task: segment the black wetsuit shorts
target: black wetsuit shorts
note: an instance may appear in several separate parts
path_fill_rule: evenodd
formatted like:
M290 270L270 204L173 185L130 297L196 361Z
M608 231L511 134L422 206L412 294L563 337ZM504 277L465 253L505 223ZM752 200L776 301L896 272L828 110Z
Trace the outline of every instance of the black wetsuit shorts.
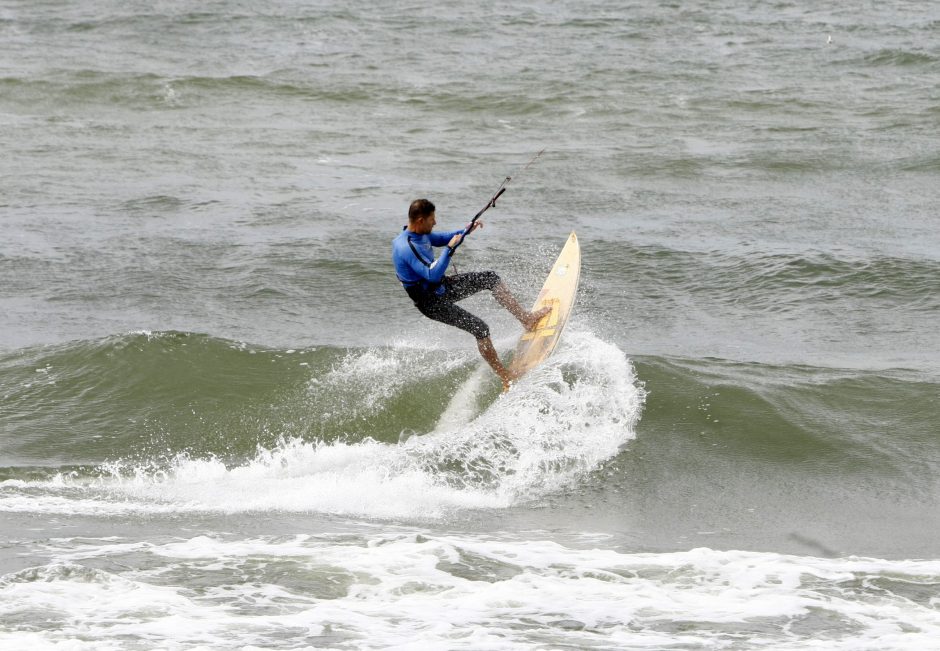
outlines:
M483 320L455 304L459 301L483 290L494 290L500 283L500 277L493 271L471 272L444 277L443 284L446 290L442 295L424 290L418 286L407 287L406 290L420 312L429 318L463 329L479 340L490 336L489 327Z

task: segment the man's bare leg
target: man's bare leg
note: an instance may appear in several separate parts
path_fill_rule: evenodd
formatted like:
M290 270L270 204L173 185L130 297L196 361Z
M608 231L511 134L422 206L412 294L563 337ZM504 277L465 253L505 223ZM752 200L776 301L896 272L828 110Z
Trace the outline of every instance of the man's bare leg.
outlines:
M510 382L515 378L502 363L494 347L490 338L486 337L487 338L477 339L478 348L481 355L499 377L502 380L504 392L510 388Z
M538 323L540 319L551 311L551 307L545 307L534 312L530 312L523 309L504 283L500 282L498 286L492 292L497 301L513 315L524 327L528 331L533 330Z

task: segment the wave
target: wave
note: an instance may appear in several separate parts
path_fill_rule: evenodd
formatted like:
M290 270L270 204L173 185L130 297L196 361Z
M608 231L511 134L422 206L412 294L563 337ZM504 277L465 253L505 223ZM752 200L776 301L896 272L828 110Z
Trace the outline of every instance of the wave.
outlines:
M124 73L88 69L48 71L42 78L11 76L0 78L0 90L8 99L33 108L45 104L68 105L99 103L114 107L152 110L163 109L173 111L201 105L231 102L250 103L262 97L279 102L300 101L354 106L376 102L408 105L419 108L435 107L444 111L476 113L495 110L510 116L527 116L550 110L561 110L563 103L558 100L560 89L545 83L528 99L510 98L498 91L471 92L459 81L440 84L435 90L416 92L389 85L385 79L373 75L366 78L318 77L315 84L306 72L287 68L260 74L205 76L167 76L151 73Z
M198 334L179 332L138 332L91 341L22 350L0 357L0 388L10 409L3 416L5 430L13 434L3 443L6 458L39 465L91 464L132 454L152 455L156 449L172 455L186 449L194 453L240 454L257 444L243 436L251 423L264 427L268 405L306 373L309 366L327 364L338 353L313 349L301 351L268 350Z
M712 251L688 251L652 246L634 246L611 242L599 244L599 249L604 259L613 261L599 273L616 270L618 274L641 278L643 284L663 290L673 287L685 294L705 294L710 300L720 304L746 305L761 310L779 312L791 309L805 309L809 306L828 307L835 303L845 304L850 310L867 311L874 305L910 310L920 313L934 313L940 306L940 262L928 259L899 258L890 256L848 257L825 252L758 254L748 251L742 254Z
M935 499L940 456L938 388L936 380L912 371L866 371L642 355L631 362L622 351L587 331L572 330L558 354L505 396L473 351L424 348L404 342L378 348L269 349L189 332L132 333L94 341L27 349L0 357L0 392L9 408L0 413L2 509L88 512L289 510L394 517L441 517L458 508L503 508L575 488L633 485L638 454L647 472L682 477L691 459L723 458L722 464L743 463L823 486L838 476L853 484L861 476L874 491L899 491Z
M152 73L113 72L93 69L48 71L41 77L10 76L0 77L0 90L8 100L35 110L38 105L81 106L91 103L136 110L157 110L178 111L183 109L236 102L251 105L261 101L314 103L318 105L371 106L376 103L407 106L414 110L432 110L472 115L493 111L505 116L516 118L568 110L560 97L572 89L559 83L542 82L524 98L508 96L499 90L470 90L462 80L443 81L431 89L403 88L376 74L375 69L365 65L365 74L352 78L342 75L320 75L312 79L308 70L280 68L256 74L171 76ZM316 65L328 69L337 65L333 57L357 57L359 55L330 55ZM596 90L585 89L579 100L588 102ZM266 115L266 125L276 124L281 114ZM412 129L423 129L418 125L411 125Z
M882 49L878 51L867 55L863 59L864 63L874 66L930 66L935 65L940 62L940 58L927 52L921 51L914 51L899 49Z
M99 512L135 510L281 510L363 514L380 517L439 517L459 507L503 507L570 486L612 457L633 437L644 395L623 352L587 333L573 333L551 361L522 380L505 396L473 354L398 346L379 349L263 350L202 335L169 332L133 334L53 349L37 349L2 359L4 388L17 413L4 429L12 433L6 454L34 464L6 465L0 509ZM79 466L81 459L103 454L109 458ZM28 493L37 489L46 497L36 501Z
M637 357L637 372L649 390L641 431L668 430L696 441L702 434L719 435L725 453L738 458L751 457L771 463L815 466L819 471L831 473L841 468L877 476L892 475L903 476L940 466L940 440L934 424L940 420L940 406L935 402L939 383L906 371L882 372L814 368L806 366L778 366L711 359L701 360L655 357Z
M0 89L11 99L30 106L52 103L63 104L99 102L112 106L154 109L158 108L177 109L210 101L222 101L232 97L250 97L262 95L272 98L310 100L329 102L352 103L372 100L383 88L379 85L366 83L327 85L312 85L306 82L292 79L298 73L285 71L262 75L195 76L169 77L151 73L139 74L86 70L52 71L42 78L12 77L0 78Z
M909 157L903 160L900 164L901 169L908 172L914 172L935 173L940 171L940 156L933 154L926 154L919 156Z

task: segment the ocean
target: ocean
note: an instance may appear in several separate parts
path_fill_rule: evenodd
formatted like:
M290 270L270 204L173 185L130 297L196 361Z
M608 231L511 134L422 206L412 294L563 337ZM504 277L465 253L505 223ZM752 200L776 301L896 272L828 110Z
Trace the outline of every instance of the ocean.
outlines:
M0 4L0 456L0 648L18 651L396 649L916 650L940 647L940 4L899 0L813 3L699 0L692 2L330 2L6 0ZM434 201L440 229L458 228L482 208L508 175L508 189L454 258L460 271L492 268L529 305L571 230L577 232L584 256L578 301L555 355L504 394L467 334L421 317L396 281L389 253L414 197ZM522 328L488 295L463 303L490 324L497 349L508 359Z

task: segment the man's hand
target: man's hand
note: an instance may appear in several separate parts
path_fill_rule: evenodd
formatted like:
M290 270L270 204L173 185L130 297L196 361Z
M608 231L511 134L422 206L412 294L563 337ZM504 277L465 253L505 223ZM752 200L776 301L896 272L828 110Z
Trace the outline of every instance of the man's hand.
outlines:
M483 222L478 220L478 221L468 224L465 228L465 233L459 233L453 236L447 246L452 249L460 244L464 238L478 228L483 228Z

